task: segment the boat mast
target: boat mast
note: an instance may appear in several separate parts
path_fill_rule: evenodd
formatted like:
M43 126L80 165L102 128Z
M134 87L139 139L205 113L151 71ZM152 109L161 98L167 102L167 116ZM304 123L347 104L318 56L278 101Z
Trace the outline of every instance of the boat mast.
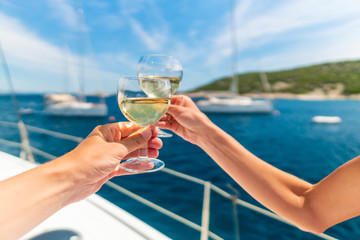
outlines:
M79 49L79 81L80 91L79 95L80 101L85 102L86 99L85 94L85 73L84 54L85 46L87 47L86 51L89 51L91 61L92 61L91 67L94 71L93 75L94 75L97 84L97 88L100 94L100 103L105 104L105 98L103 94L103 91L99 75L98 69L94 55L92 47L91 41L88 30L86 28L86 22L81 2L80 0L78 2L78 11L77 9L78 14L79 42L78 41Z
M78 71L79 91L79 101L84 102L85 102L85 79L84 58L84 31L85 31L84 26L84 20L83 11L81 3L81 1L82 0L78 1L78 6L79 6L77 10L78 20L78 35L79 33L78 44L79 55L78 58L79 64Z
M69 60L68 62L69 50L68 46L65 41L64 44L64 52L63 69L64 74L63 77L63 89L64 93L68 94L69 92Z
M13 103L15 108L16 114L18 121L18 126L21 138L21 148L20 157L24 159L28 159L29 161L34 163L35 161L30 145L27 130L23 121L20 113L19 112L19 104L16 97L15 92L15 90L12 81L10 71L8 67L4 52L3 51L2 46L0 41L0 60L2 63L3 68L5 75L6 80L7 80Z
M232 75L231 79L230 92L238 94L239 92L238 80L237 71L238 60L237 57L237 48L236 23L235 14L236 0L230 0L230 15L229 13L230 19L230 24L231 42L232 50L231 65Z

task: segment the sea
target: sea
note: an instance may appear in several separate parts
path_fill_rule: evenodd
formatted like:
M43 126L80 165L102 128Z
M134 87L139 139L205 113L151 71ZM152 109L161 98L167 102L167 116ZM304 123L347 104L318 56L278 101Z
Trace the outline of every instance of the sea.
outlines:
M311 183L316 183L325 177L342 164L360 154L360 100L340 100L310 101L275 99L274 104L276 110L273 114L257 115L217 114L207 114L211 120L258 157L279 168ZM157 172L130 176L117 177L112 180L121 186L171 211L200 225L204 187L198 184L180 179L163 172ZM263 207L230 178L209 156L198 147L176 136L169 138L163 138L163 144L159 158L165 162L166 167L210 182L231 194L238 192L240 198L257 206ZM106 97L110 116L103 118L82 118L50 117L43 114L43 94L20 94L16 96L20 107L32 109L34 113L21 116L26 124L81 137L86 137L96 125L109 123L112 115L116 121L125 121L118 107L115 96ZM98 194L144 221L173 239L200 239L200 233L104 185ZM240 240L257 240L274 239L278 240L309 239L321 239L315 236L242 207L237 206ZM210 230L224 239L236 239L234 235L233 203L212 191L210 206ZM76 147L76 143L29 131L31 145L56 156L60 156ZM329 228L325 233L339 239L360 239L360 218L357 217ZM15 108L10 96L3 93L0 97L0 121L17 122ZM18 129L0 125L0 138L15 141L20 141ZM343 121L338 124L317 124L310 121L315 115L339 116ZM18 155L20 149L2 144L0 150ZM47 161L40 156L34 155L39 162ZM93 96L89 100L97 100Z

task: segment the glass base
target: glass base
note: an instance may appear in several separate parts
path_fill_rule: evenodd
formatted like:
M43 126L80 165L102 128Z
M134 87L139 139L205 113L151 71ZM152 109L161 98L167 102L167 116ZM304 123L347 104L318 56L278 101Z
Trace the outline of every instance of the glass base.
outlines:
M172 137L173 135L164 131L160 129L159 130L158 137L167 138L168 137Z
M121 167L127 171L129 172L140 173L144 173L153 172L157 171L161 169L165 166L164 162L160 160L152 158L139 157L137 158L133 158L124 160L120 162Z

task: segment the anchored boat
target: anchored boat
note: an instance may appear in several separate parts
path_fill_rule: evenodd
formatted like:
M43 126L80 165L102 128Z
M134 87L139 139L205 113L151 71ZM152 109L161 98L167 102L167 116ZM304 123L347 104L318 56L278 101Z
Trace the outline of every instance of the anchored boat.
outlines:
M44 109L45 114L53 116L76 117L104 117L108 115L108 110L107 106L104 102L100 103L87 102L78 100L73 96L69 94L50 94L44 96L45 111Z
M206 100L201 100L196 103L198 107L202 112L209 113L268 113L272 112L273 106L272 102L268 100L256 100L249 97L241 96L234 97L212 97Z
M337 124L341 122L342 121L340 117L336 116L316 116L312 118L312 122L316 123L331 124Z

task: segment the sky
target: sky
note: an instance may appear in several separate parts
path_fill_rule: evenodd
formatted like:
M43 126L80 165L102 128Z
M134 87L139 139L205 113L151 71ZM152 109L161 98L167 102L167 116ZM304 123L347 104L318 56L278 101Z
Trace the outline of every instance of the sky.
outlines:
M119 75L136 75L136 66L140 57L145 54L155 53L171 55L180 59L183 65L184 76L179 91L187 91L225 76L231 75L233 71L240 73L255 71L274 71L327 62L360 59L360 4L358 0L192 0L171 1L167 0L78 0L0 0L0 41L12 79L15 90L19 92L57 92L68 91L75 92L79 90L79 69L83 69L85 76L85 91L89 93L101 91L115 94ZM5 92L9 90L1 61L0 76L0 92ZM237 60L234 69L231 61L235 56Z

